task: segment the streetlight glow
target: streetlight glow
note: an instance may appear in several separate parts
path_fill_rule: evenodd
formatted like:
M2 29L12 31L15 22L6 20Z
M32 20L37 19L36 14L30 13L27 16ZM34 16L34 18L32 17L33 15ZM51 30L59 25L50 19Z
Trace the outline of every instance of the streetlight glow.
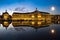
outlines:
M53 29L52 28L51 33L55 33L55 30Z
M55 9L55 7L53 5L51 8L51 11L54 11Z

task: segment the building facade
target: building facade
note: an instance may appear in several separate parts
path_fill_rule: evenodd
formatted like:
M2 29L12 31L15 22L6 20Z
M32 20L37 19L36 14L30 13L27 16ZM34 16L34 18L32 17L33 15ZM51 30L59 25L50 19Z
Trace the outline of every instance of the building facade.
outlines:
M37 27L48 26L53 23L54 24L60 24L60 15L51 15L50 13L46 12L42 12L36 9L36 10L32 12L22 13L14 12L11 17L7 11L5 12L1 15L0 16L0 22L3 26L8 27L9 25L9 24L13 23L11 24L15 27L20 26L30 26Z
M49 13L45 12L41 12L36 9L35 11L26 13L17 13L15 11L12 15L12 25L14 26L18 26L23 25L26 26L24 25L36 26L40 26L44 24L49 25L51 22L51 15Z
M7 11L3 13L1 17L1 22L3 26L4 28L4 26L7 27L8 27L11 22L11 17Z

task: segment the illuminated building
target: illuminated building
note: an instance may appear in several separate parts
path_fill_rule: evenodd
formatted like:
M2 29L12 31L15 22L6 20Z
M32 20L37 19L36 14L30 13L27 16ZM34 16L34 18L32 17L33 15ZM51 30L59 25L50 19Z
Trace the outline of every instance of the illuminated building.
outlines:
M6 12L3 13L1 17L1 21L3 22L1 22L3 26L8 27L11 22L11 17L7 11L6 9Z
M8 21L4 21L3 23L3 27L8 27L9 26L9 22Z
M50 13L46 12L42 12L36 9L36 10L32 12L22 13L14 12L11 17L7 11L5 12L1 15L0 16L0 22L3 26L8 27L11 22L14 27L21 26L26 26L37 27L41 27L48 26L53 23L54 24L60 24L60 15L51 15Z
M43 24L42 21L46 22L47 26L49 24L51 24L51 15L49 13L45 12L41 12L36 9L35 11L26 13L20 13L14 12L12 15L12 25L14 26L18 26L23 25L23 26L27 25L32 26L41 26Z
M2 20L11 20L11 17L7 11L3 13L2 16Z

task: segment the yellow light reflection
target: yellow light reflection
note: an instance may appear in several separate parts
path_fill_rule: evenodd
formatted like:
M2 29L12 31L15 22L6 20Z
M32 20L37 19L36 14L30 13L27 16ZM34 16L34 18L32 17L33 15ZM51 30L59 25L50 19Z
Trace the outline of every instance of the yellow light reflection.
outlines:
M36 23L39 25L42 23L40 22Z
M37 17L40 18L42 16L40 15Z
M8 22L4 22L4 26L8 26Z

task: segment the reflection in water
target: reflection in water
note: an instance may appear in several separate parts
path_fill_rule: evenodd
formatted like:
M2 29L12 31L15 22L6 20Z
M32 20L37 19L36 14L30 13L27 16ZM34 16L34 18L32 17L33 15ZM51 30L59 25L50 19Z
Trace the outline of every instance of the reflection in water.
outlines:
M29 20L23 21L25 20L20 21L16 20L18 21L13 21L10 23L9 21L3 21L2 24L4 27L7 27L11 24L15 27L20 27L20 26L24 27L29 26L27 27L32 27L36 28L49 26L51 23L51 21L38 21L34 20L34 21L31 20L27 21Z
M30 13L27 13L26 14L24 13L22 14L22 13L13 13L11 17L7 12L3 13L3 15L0 16L0 24L2 24L3 26L0 25L1 27L0 27L0 37L2 37L4 40L9 39L9 38L12 39L13 38L13 40L15 39L18 39L19 38L20 40L22 40L26 38L26 39L31 39L32 40L31 38L34 38L34 39L37 38L37 40L38 40L38 38L41 40L41 38L45 40L44 38L47 38L48 40L51 40L51 38L50 35L49 35L51 32L52 34L55 34L56 33L55 30L59 29L58 31L59 31L57 34L60 34L59 32L60 32L59 30L60 30L60 25L59 26L57 25L56 24L60 24L60 15L51 15L49 13L46 13L46 12L40 12L37 10L35 12L31 12L31 14ZM45 27L45 28L42 28L42 27ZM50 33L49 33L49 30L50 30ZM52 28L50 29L50 27ZM54 37L56 37L54 36ZM53 25L52 25L53 24ZM54 24L55 24L55 25ZM53 26L54 25L54 26ZM37 30L37 31L36 31ZM58 36L58 35L57 35ZM21 39L20 38L21 38Z
M8 26L10 24L7 22L2 23L5 25L3 26Z
M13 39L18 38L18 37L21 38L22 37L22 38L25 38L28 39L29 36L29 39L32 38L34 39L38 38L38 37L42 39L44 38L47 38L48 39L49 38L51 40L51 38L52 36L57 37L53 35L56 33L55 31L52 31L52 32L55 32L51 34L49 34L49 30L51 32L52 29L49 28L54 26L53 30L56 30L57 31L57 34L56 35L59 36L57 34L60 34L59 28L60 29L60 25L59 24L56 24L55 25L54 24L47 27L47 26L45 28L39 28L37 29L37 32L35 28L32 27L29 27L29 26L24 26L22 27L21 25L20 27L13 27L12 24L11 25L9 25L9 27L7 28L7 30L5 29L5 27L2 26L2 24L0 28L0 37L4 38L4 39L8 39L8 38L10 39L12 37ZM8 36L8 35L10 35ZM50 36L51 35L51 37ZM58 30L57 29L58 29ZM6 37L7 36L7 37ZM8 37L8 38L7 37Z
M51 33L54 34L55 32L55 30L53 29L51 29Z
M41 26L46 26L50 24L51 24L51 22L48 24L48 22L42 21L12 21L12 25L15 27L16 26L32 26L36 27Z
M33 20L35 21L29 20L30 21L26 20L27 21L21 20L22 21L15 20L17 21L3 21L1 22L3 26L4 27L8 27L11 23L13 27L26 27L26 26L35 28L35 29L39 28L46 27L50 26L52 23L55 24L60 24L60 23L56 23L58 22L60 21L58 21L54 23L50 21L39 21ZM53 27L52 26L52 28L53 28Z
M4 27L8 27L12 22L12 24L14 27L18 27L23 26L21 27L25 26L23 27L29 26L27 27L32 27L36 28L36 29L40 27L40 28L43 27L47 27L52 24L60 24L60 15L51 15L50 13L46 12L41 12L36 9L34 12L22 13L20 13L16 12L18 13L14 12L11 17L11 15L9 15L9 13L7 11L5 12L1 15L0 16L0 22Z

